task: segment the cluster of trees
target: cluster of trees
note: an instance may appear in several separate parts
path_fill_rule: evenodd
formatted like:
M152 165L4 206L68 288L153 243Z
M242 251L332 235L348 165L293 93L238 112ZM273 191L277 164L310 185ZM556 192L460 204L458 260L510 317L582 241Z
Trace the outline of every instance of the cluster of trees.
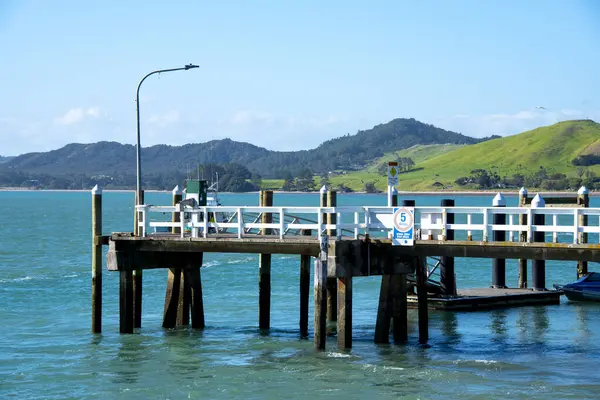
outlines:
M461 186L465 186L470 185L480 189L509 188L517 188L521 187L534 188L540 188L546 190L576 190L582 186L586 186L590 190L600 189L600 178L597 177L596 173L585 168L579 167L575 169L575 176L568 176L563 173L553 172L541 166L538 171L530 174L522 174L518 173L508 177L507 176L501 177L495 172L491 172L483 169L476 169L471 171L469 176L459 178L454 182Z
M572 160L572 164L576 166L589 166L596 165L600 164L600 155L588 154L589 155L584 155L577 157L576 158Z
M314 174L309 168L303 168L298 174L295 178L288 171L284 179L284 183L281 190L288 191L296 191L307 192L316 190L316 186L314 178ZM325 184L327 182L321 181Z

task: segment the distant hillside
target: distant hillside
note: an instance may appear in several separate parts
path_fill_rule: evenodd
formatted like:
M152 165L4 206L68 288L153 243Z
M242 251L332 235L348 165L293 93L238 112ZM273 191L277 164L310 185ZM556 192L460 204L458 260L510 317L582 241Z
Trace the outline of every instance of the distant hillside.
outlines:
M391 149L405 149L412 146L447 143L454 144L473 144L483 140L448 131L410 119L396 119L385 124L378 125L368 130L326 141L315 149L291 152L272 151L246 143L236 142L229 139L217 140L204 143L175 146L160 145L142 148L143 174L163 174L172 171L186 172L198 164L211 163L236 163L244 166L252 172L266 178L283 178L290 174L295 175L306 169L319 173L340 169L349 170L362 168ZM70 144L60 149L42 153L30 153L18 156L5 164L12 169L29 173L41 173L59 176L74 174L135 174L135 147L114 142L99 142L91 144Z
M0 163L4 163L9 161L15 157L1 156L0 154Z
M469 146L463 146L443 154L431 157L417 164L415 171L401 174L399 188L403 190L432 190L436 182L447 188L460 189L456 182L458 178L471 176L474 170L483 170L501 177L511 177L517 175L527 176L544 172L546 180L559 179L561 174L568 178L587 178L583 174L591 175L600 174L600 165L591 165L584 168L573 165L573 160L583 155L599 154L600 146L600 124L587 120L561 122L550 126L542 127L516 135L487 141ZM362 181L374 180L380 188L385 187L385 177L373 174L367 174L363 171L343 177L352 180L358 175Z

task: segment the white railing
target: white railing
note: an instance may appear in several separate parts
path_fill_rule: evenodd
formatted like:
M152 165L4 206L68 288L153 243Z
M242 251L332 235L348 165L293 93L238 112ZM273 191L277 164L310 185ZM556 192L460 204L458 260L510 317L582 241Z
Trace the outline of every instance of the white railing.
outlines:
M267 207L245 206L193 207L140 205L136 208L143 214L138 226L143 237L156 228L179 229L181 236L208 237L224 230L236 233L238 238L248 236L251 230L271 229L282 239L291 232L307 229L317 232L319 238L329 229L336 230L336 236L340 238L349 231L355 239L365 234L386 235L393 230L393 207L350 206L334 207ZM448 230L454 230L455 236L461 233L467 241L472 239L474 233L483 241L493 240L493 231L506 231L507 241L516 241L518 233L525 232L528 243L533 241L533 232L552 233L552 241L558 241L558 234L571 236L567 239L577 245L581 234L585 233L600 237L600 208L531 208L509 207L415 207L415 228L419 230L421 236L416 239L445 240ZM162 221L152 221L150 215L159 213L170 217L174 213L180 213L180 222ZM274 218L274 222L264 223L256 216L264 213L271 214ZM506 214L506 223L501 224L492 223L496 214ZM335 214L337 223L327 225L323 214ZM545 215L545 225L534 225L534 215ZM580 225L579 216L588 216L587 226ZM520 225L518 220L521 215L527 216L527 223ZM448 223L448 214L453 214L456 222Z

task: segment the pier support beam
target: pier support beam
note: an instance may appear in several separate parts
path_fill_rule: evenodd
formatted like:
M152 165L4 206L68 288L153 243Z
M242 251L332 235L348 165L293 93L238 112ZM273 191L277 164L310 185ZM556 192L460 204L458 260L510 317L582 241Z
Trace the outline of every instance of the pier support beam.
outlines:
M314 263L314 344L315 350L324 350L326 343L326 323L327 303L326 305L327 293L325 284L327 277L328 241L328 237L323 234L320 244L320 254Z
M271 254L259 254L259 329L264 330L270 329L271 288ZM273 204L273 191L268 190L260 192L260 207L271 207ZM262 218L262 223L272 223L272 213L263 213ZM263 229L260 235L271 235L271 229Z
M308 337L309 300L310 280L310 268L311 256L307 255L301 255L300 258L300 317L299 321L300 329L300 336L304 338ZM311 230L302 230L302 235L307 236L311 236Z
M502 289L506 287L506 259L492 259L492 288ZM506 207L506 200L502 194L498 193L493 200L493 207ZM493 225L506 225L506 214L493 214ZM506 241L506 233L503 231L493 231L493 240L502 242Z
M188 326L190 318L190 300L191 302L190 283L188 278L187 280L185 269L179 269L180 273L180 286L178 296L178 302L176 322L176 326Z
M418 317L419 339L419 344L427 344L429 336L428 327L428 311L427 296L426 273L426 257L416 257L415 260L416 264L415 269L417 287L418 307Z
M589 194L588 190L584 185L578 190L577 202L578 206L586 208L589 207ZM588 265L587 261L578 261L577 266L577 279L588 273ZM578 244L584 244L588 242L588 233L578 233ZM584 215L580 215L578 222L579 226L587 226L588 222L588 217Z
M532 286L533 290L538 291L546 290L545 285L545 260L534 260L532 262ZM545 201L538 193L531 202L531 206L533 209L545 207ZM533 225L539 226L541 225L545 225L545 215L537 213L533 215ZM533 238L533 242L545 242L545 232L536 232L532 234Z
M528 284L527 259L518 259L518 288L527 288ZM518 207L525 207L527 200L528 193L526 189L522 187L519 192L519 200ZM519 225L527 225L528 223L526 214L519 215ZM522 231L519 235L519 242L527 242L527 231Z
M337 281L337 298L338 302L337 307L338 314L337 319L337 331L338 347L341 349L348 349L352 347L352 276L348 277L340 277Z
M135 328L141 328L142 310L142 302L143 270L140 268L133 271L133 293L134 301L133 305L134 313L134 324ZM139 193L139 198L136 199L136 204L140 205L144 205L144 200L145 192L141 189ZM141 236L142 232L137 222L134 230L135 236ZM136 221L144 222L146 221L141 221L143 213L139 212L135 212L136 216Z
M119 271L120 277L119 303L120 329L120 333L133 333L134 327L134 322L133 303L134 299L133 292L133 275L131 270Z
M203 303L203 295L202 290L201 275L202 253L200 255L200 266L191 267L187 269L187 280L189 281L190 293L191 320L193 329L205 329L205 321Z
M173 328L176 326L178 313L179 295L181 288L181 268L169 268L168 273L167 285L166 292L162 326L165 328Z
M395 275L382 275L379 303L375 331L375 343L385 344L389 342L390 325L392 328L394 344L406 343L408 337L407 324L407 293L406 276L402 274Z
M91 333L101 333L102 309L102 243L99 241L102 234L102 191L98 184L92 190L92 279L92 313L91 317L92 321Z
M454 262L454 257L441 256L440 259L440 277L441 295L456 295L456 286ZM441 207L454 207L456 202L452 199L441 199ZM449 241L454 240L454 230L450 229L446 229L445 240ZM447 213L446 220L446 224L454 224L454 213Z

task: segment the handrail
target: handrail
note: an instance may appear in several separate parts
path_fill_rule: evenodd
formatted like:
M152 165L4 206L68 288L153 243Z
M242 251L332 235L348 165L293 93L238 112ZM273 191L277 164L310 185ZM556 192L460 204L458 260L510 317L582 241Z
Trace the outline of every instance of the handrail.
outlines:
M386 236L393 230L394 207L373 206L307 207L286 206L282 207L232 206L212 206L208 207L139 205L135 208L144 215L139 222L142 234L147 236L151 227L181 227L181 235L185 236L187 231L193 237L205 237L231 229L240 238L252 230L271 229L273 234L283 238L291 232L306 229L316 230L318 239L329 229L336 230L338 239L346 234L355 238L368 234L377 234ZM600 236L600 208L583 208L579 207L565 208L495 207L441 207L420 206L414 207L415 217L415 228L419 228L421 236L415 239L432 239L445 240L445 231L464 232L469 239L475 234L481 235L483 241L488 241L496 230L507 232L507 241L512 241L515 233L523 232L527 233L528 242L532 240L534 231L552 234L552 240L556 241L559 234L572 236L572 242L577 245L580 232ZM162 222L150 221L148 216L154 213L181 213L181 222ZM323 214L337 214L336 224L327 224L323 219ZM533 215L548 215L545 225L535 225ZM506 223L494 224L492 216L497 214L506 214ZM261 223L259 216L263 213L270 213L274 217L271 223ZM229 215L225 223L215 217L213 222L203 217L207 215ZM579 219L581 215L589 216L587 225L579 225ZM455 222L449 224L444 217L452 212L455 216ZM518 224L519 215L528 215L526 224Z

